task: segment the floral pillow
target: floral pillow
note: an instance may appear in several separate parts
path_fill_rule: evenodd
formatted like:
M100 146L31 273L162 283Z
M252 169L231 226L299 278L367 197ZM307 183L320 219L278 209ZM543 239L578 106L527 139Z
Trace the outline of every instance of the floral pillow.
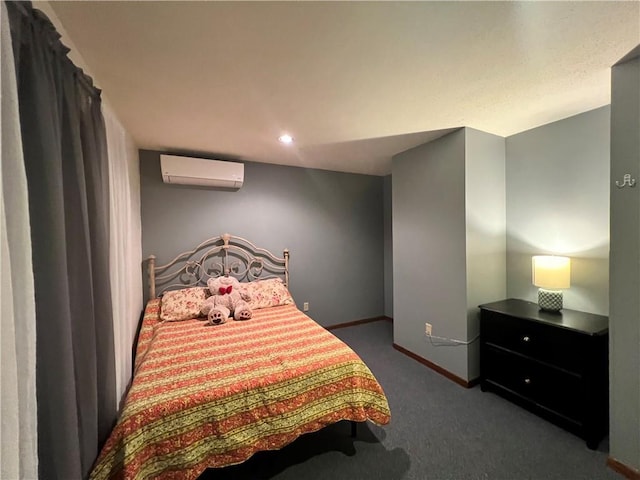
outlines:
M167 292L163 294L162 299L160 318L165 321L178 321L196 318L201 315L200 310L207 296L207 287L193 287L184 289Z
M275 306L293 304L294 302L292 296L280 278L273 278L246 283L242 283L242 288L250 297L249 305L253 310Z

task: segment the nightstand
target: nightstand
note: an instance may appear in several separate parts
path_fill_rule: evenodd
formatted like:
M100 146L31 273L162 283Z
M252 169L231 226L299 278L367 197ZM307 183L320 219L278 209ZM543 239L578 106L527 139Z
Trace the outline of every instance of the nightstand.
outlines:
M590 449L595 449L608 430L608 317L566 309L557 314L541 311L536 303L515 299L481 305L480 330L480 350L481 390L496 393L585 439Z

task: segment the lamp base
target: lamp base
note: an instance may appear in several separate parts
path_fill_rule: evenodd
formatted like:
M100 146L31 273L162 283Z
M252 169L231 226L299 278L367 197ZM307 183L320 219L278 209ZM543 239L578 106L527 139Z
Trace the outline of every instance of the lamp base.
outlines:
M539 288L538 293L538 304L541 310L558 313L563 307L563 295L562 291L550 290Z

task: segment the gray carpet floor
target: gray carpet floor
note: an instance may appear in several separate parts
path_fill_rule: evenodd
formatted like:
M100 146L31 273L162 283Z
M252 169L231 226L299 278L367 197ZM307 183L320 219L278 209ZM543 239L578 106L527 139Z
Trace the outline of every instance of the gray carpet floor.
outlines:
M399 480L525 480L618 480L622 478L606 466L608 447L606 438L596 451L589 450L584 441L492 393L482 393L479 387L465 389L392 348L392 326L390 322L380 321L332 331L362 357L382 385L388 398L392 415L391 423L383 427L359 423L357 439L350 438L350 424L341 422L314 433L303 436L280 451L258 453L243 464L221 469L209 469L199 480L256 479L299 480L305 479L348 480L370 479Z

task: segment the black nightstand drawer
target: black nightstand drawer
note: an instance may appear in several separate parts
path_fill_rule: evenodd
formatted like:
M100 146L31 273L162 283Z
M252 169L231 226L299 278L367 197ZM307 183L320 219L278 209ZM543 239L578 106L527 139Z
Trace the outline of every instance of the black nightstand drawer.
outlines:
M582 349L581 336L571 332L530 321L520 319L516 320L512 317L494 312L488 312L482 317L483 342L496 345L559 367L579 374L583 370L581 353Z
M483 360L484 378L493 382L518 394L534 403L554 411L579 423L581 412L579 407L582 393L582 379L578 376L541 364L531 359L487 346L483 354Z

